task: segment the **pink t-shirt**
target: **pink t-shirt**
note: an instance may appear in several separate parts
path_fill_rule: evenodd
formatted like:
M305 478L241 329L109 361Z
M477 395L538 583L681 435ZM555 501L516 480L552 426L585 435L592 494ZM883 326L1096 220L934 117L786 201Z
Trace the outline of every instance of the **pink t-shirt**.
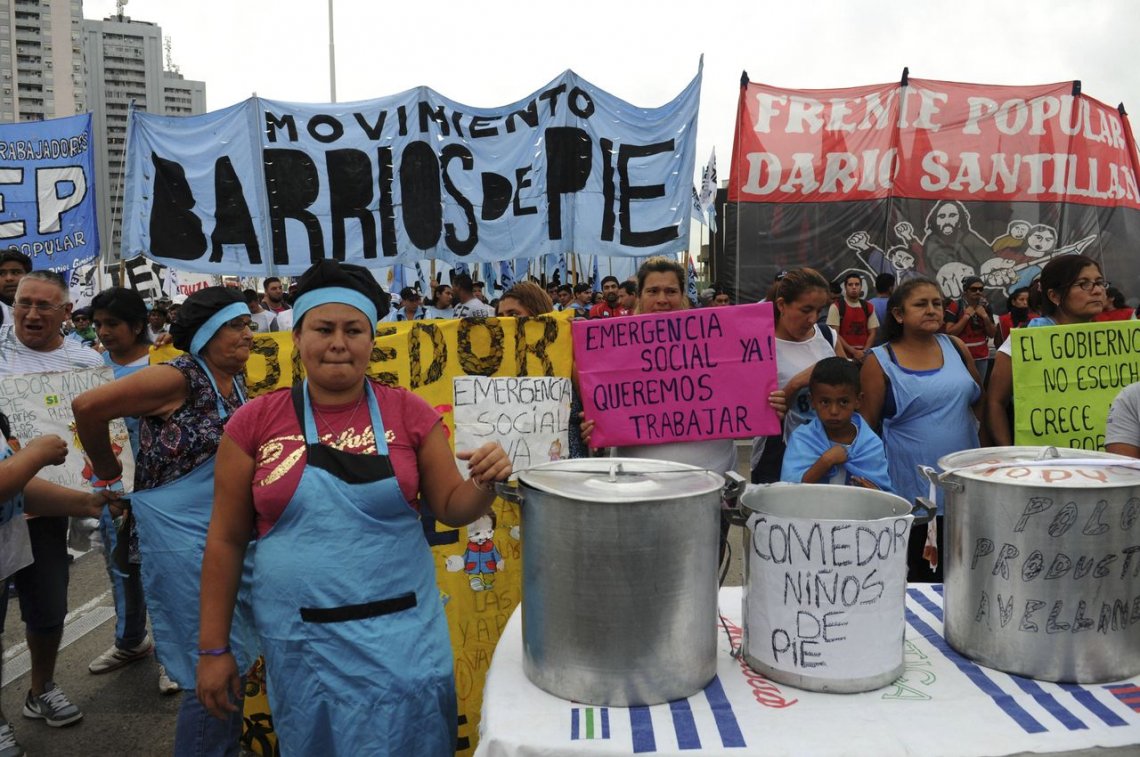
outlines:
M253 483L253 497L258 535L263 537L276 522L295 492L307 462L302 430L294 410L290 389L281 389L253 400L236 411L225 427L225 434L256 461ZM385 429L390 458L400 489L409 503L418 510L419 476L416 451L441 417L426 401L409 391L372 382ZM376 454L375 442L366 400L359 402L325 406L314 403L314 418L322 443L337 449L358 454Z

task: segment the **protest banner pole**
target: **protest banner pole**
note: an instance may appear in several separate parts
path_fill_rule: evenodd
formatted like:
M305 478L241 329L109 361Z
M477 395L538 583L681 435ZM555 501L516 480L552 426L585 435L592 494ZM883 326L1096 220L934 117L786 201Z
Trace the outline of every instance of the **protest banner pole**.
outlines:
M330 94L330 102L337 103L336 88L335 57L334 28L334 13L333 0L328 0L328 8L329 60Z

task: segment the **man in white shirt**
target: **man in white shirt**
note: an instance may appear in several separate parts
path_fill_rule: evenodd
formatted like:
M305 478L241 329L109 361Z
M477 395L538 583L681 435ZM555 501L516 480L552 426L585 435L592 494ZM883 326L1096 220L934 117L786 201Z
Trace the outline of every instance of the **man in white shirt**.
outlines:
M256 290L252 289L247 289L242 291L251 314L251 321L254 327L253 330L256 333L264 333L273 330L272 326L275 320L275 314L262 307Z
M33 564L17 572L14 577L26 631L26 637L31 660L31 687L26 697L23 712L26 717L45 720L49 726L63 726L77 721L84 716L54 681L55 665L67 610L68 564L67 539L68 518L64 517L40 517L28 521L34 560ZM67 283L57 274L45 271L34 271L21 278L13 304L13 324L0 326L0 375L69 370L104 365L100 354L74 340L64 338L62 328L72 310ZM7 602L7 583L0 590L0 602Z
M474 294L474 285L469 274L460 274L454 280L454 290L459 302L455 307L455 317L459 318L480 317L493 317L494 313L490 306L476 298Z

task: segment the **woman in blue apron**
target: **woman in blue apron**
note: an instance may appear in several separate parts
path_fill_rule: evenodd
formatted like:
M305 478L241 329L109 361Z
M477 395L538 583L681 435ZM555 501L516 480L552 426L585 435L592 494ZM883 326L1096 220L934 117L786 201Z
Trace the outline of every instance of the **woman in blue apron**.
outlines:
M171 679L187 691L181 703L175 737L175 755L238 755L242 722L240 711L223 723L209 716L192 693L197 652L199 576L213 493L214 459L226 420L245 401L241 378L252 345L251 317L240 291L211 286L188 297L171 332L174 346L189 353L167 363L152 366L82 394L73 402L78 434L91 461L98 485L121 488L121 467L110 444L107 424L112 418L139 417L139 443L131 505L137 527L144 591L154 633L157 657ZM232 644L247 668L257 656L251 627L240 612Z
M116 567L113 556L128 545L121 545L115 521L106 511L99 521L99 529L116 612L115 643L87 666L92 674L108 673L148 656L154 645L147 632L145 603L137 551L137 534L122 541L136 541L136 547L127 563ZM149 365L150 344L145 300L134 290L122 287L112 287L97 294L91 304L93 326L99 342L104 347L103 358L105 364L112 368L116 379L120 379ZM138 418L126 417L126 424L133 456L138 454ZM179 688L160 671L159 689L165 693L175 691Z
M489 510L494 497L491 483L509 477L510 461L497 442L457 455L467 462L470 478L465 481L457 469L439 416L419 396L365 379L372 355L375 323L389 308L388 298L365 268L325 260L314 265L301 278L294 307L294 345L308 377L302 384L260 397L237 412L222 441L218 456L214 511L204 560L198 694L208 710L223 718L237 706L230 697L240 692L239 671L227 640L251 527L258 533L253 586L255 624L265 659L271 709L282 755L454 755L457 711L449 633L435 579L435 566L415 504L418 491L436 519L453 526L468 524Z
M61 465L68 454L68 445L59 436L47 435L30 440L19 452L9 443L10 429L7 417L0 412L0 629L4 626L8 601L7 590L9 576L33 562L32 547L24 517L25 513L48 516L96 517L106 509L118 516L122 508L109 500L117 495L105 492L96 494L66 488L35 477L43 467ZM0 754L23 754L11 725L0 710ZM0 648L0 661L4 657Z

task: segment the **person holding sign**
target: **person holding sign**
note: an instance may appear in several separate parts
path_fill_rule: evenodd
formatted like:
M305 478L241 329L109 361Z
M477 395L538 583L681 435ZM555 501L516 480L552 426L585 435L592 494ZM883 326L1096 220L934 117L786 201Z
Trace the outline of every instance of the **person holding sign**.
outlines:
M39 436L31 440L20 450L11 436L7 417L0 412L0 580L4 587L0 602L0 629L4 626L7 607L7 584L10 576L32 563L32 547L25 513L46 516L67 516L95 518L107 507L117 517L123 510L113 501L118 495L109 492L93 493L69 489L34 477L43 467L63 464L68 452L68 446L62 438L54 435ZM62 698L57 708L59 716L50 725L61 726L77 721L83 717L81 710L69 703L54 683L41 697L52 702ZM14 730L0 710L0 754L24 755L15 738ZM25 716L43 718L38 709L29 713L25 704Z
M1085 255L1064 255L1051 259L1041 272L1040 280L1041 292L1040 311L1043 315L1029 322L1028 327L1049 326L1061 326L1091 322L1104 310L1106 299L1106 283L1098 263ZM990 379L986 409L986 418L989 434L993 444L997 446L1008 446L1013 443L1012 424L1013 381L1012 360L1013 339L1007 339L999 347Z
M872 349L860 372L865 395L864 418L873 428L881 425L890 476L896 492L909 502L928 494L930 489L918 466L936 467L938 459L949 453L979 447L978 424L982 407L981 381L970 353L960 339L941 333L944 317L944 299L940 288L933 280L919 277L908 280L894 290L888 302L888 317L884 325L887 343ZM908 546L908 581L942 582L942 569L938 556L942 549L939 525L942 515L942 491L938 489L938 517L931 529L924 525L913 526Z
M308 377L302 384L261 396L235 414L219 447L214 510L203 563L198 697L211 713L222 718L238 711L241 681L227 642L251 531L259 535L253 562L252 605L265 657L270 704L283 755L363 754L454 755L456 741L457 708L450 637L436 582L435 564L420 521L417 492L438 520L453 526L468 524L489 511L495 496L492 484L511 475L511 462L498 442L452 454L439 414L414 393L366 379L374 342L374 324L389 308L389 299L365 268L322 259L301 277L294 307L294 344ZM463 480L454 457L467 461L470 478Z
M193 687L201 561L212 500L215 459L223 428L236 409L244 403L245 391L241 377L252 347L251 315L240 290L217 286L199 290L188 296L170 332L175 348L188 352L167 363L148 367L80 395L72 402L78 433L94 469L94 486L108 488L121 487L121 466L110 444L108 424L115 417L139 417L139 443L131 505L137 528L145 598L150 613L158 657L170 678L184 689ZM237 755L242 724L240 711L223 723L209 716L192 692L182 696L175 736L174 755ZM254 646L246 636L241 651Z
M769 291L767 299L774 303L776 321L775 334L778 381L788 405L783 434L754 439L751 456L751 479L753 483L772 483L780 480L786 441L796 428L811 421L814 417L808 387L812 370L819 361L829 357L845 357L845 352L834 331L829 330L830 340L817 325L820 314L828 304L830 293L829 284L820 273L809 267L784 271Z
M857 412L862 398L859 365L840 357L828 357L816 364L812 370L809 389L816 418L792 432L783 461L781 480L794 483L826 483L857 486L891 492L891 486L883 443Z

